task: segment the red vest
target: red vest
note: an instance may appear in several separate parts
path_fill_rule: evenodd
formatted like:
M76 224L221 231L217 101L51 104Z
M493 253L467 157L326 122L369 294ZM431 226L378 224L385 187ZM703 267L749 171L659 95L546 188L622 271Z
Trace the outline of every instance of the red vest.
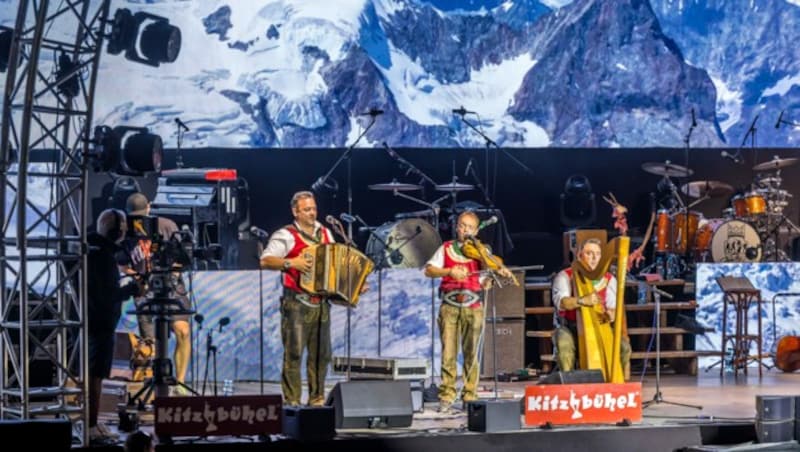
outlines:
M295 242L294 246L284 258L289 259L299 256L305 248L309 247L311 245L306 242L303 236L294 225L290 225L285 228L292 234ZM290 269L284 271L283 278L283 284L286 289L300 293L304 292L300 287L299 283L300 279L300 271L291 267ZM326 229L322 226L321 231L321 239L320 243L325 244L332 242Z
M606 273L603 278L605 279L606 283L601 290L596 292L600 299L604 307L606 303L606 290L610 281L612 277L611 273ZM575 322L577 318L577 309L573 310L559 310L559 316L571 321ZM571 268L566 268L565 272L572 281L573 276L573 272ZM577 296L577 294L573 292L573 296Z
M466 267L470 274L467 278L459 281L449 276L445 276L441 279L440 290L443 294L449 292L456 290L467 290L480 293L482 289L480 283L480 277L478 273L481 269L479 261L471 259L457 253L455 248L453 247L454 241L448 241L443 244L444 250L444 268L448 269L458 265L462 265Z

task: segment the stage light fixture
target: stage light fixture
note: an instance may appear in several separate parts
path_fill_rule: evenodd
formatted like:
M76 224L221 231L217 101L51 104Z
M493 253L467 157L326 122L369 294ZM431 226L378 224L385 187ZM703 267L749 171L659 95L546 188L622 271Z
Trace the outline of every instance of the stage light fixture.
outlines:
M94 136L90 142L95 146L90 154L95 171L113 172L120 175L139 176L153 172L160 172L163 153L163 144L160 136L150 133L147 128L120 126L113 128L106 126L99 126L94 128Z
M117 10L113 20L107 49L109 53L116 55L124 51L126 59L156 67L163 63L172 63L177 59L181 46L181 29L169 24L169 19L144 12L133 13L127 9L123 8Z
M8 68L8 64L10 59L10 55L13 35L13 29L4 26L0 26L0 72L5 72Z

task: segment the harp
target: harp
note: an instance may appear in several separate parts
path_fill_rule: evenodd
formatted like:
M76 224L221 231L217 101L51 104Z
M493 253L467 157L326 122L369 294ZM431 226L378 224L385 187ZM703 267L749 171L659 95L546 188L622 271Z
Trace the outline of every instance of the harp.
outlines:
M312 294L328 297L332 303L357 307L359 296L367 277L374 267L374 262L355 248L339 243L312 245L303 250L303 253L312 264L311 272L302 273L300 279L300 288Z
M601 278L605 275L612 263L616 262L616 303L613 330L610 323L603 319L603 314L601 306L579 306L577 316L579 359L580 369L600 369L606 382L624 383L624 375L621 363L620 348L623 335L627 335L624 305L624 292L627 269L630 240L628 236L620 236L607 243L603 248L601 261L594 271L588 271L577 258L572 265L575 289L578 297L586 296L595 291L593 281Z

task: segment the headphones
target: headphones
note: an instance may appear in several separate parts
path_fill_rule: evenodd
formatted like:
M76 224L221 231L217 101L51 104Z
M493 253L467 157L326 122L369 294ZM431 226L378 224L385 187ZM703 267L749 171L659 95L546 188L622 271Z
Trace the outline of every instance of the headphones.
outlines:
M113 227L109 230L107 238L113 242L115 242L121 238L122 238L122 228L121 228L124 216L124 214L118 209L114 209L110 209L114 214L115 221Z

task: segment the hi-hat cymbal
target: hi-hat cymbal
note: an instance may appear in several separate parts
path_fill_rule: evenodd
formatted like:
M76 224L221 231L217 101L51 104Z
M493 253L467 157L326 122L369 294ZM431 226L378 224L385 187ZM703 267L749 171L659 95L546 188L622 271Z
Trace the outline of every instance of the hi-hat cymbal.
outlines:
M652 174L669 177L685 177L693 174L692 170L683 166L673 164L668 161L666 162L646 162L642 164L641 169Z
M780 158L776 157L769 161L760 163L752 167L753 171L765 171L776 170L780 169L797 164L800 159L796 158Z
M466 184L459 183L454 181L450 183L438 185L435 186L435 190L439 191L448 192L453 192L468 191L474 189L474 185Z
M727 196L733 194L735 190L732 186L723 182L710 180L706 180L704 181L695 181L684 184L681 188L681 193L685 194L693 198L712 197L710 198Z
M389 183L382 183L369 185L368 187L370 190L383 191L411 191L420 190L422 187L419 185L406 183L402 183L395 180Z

